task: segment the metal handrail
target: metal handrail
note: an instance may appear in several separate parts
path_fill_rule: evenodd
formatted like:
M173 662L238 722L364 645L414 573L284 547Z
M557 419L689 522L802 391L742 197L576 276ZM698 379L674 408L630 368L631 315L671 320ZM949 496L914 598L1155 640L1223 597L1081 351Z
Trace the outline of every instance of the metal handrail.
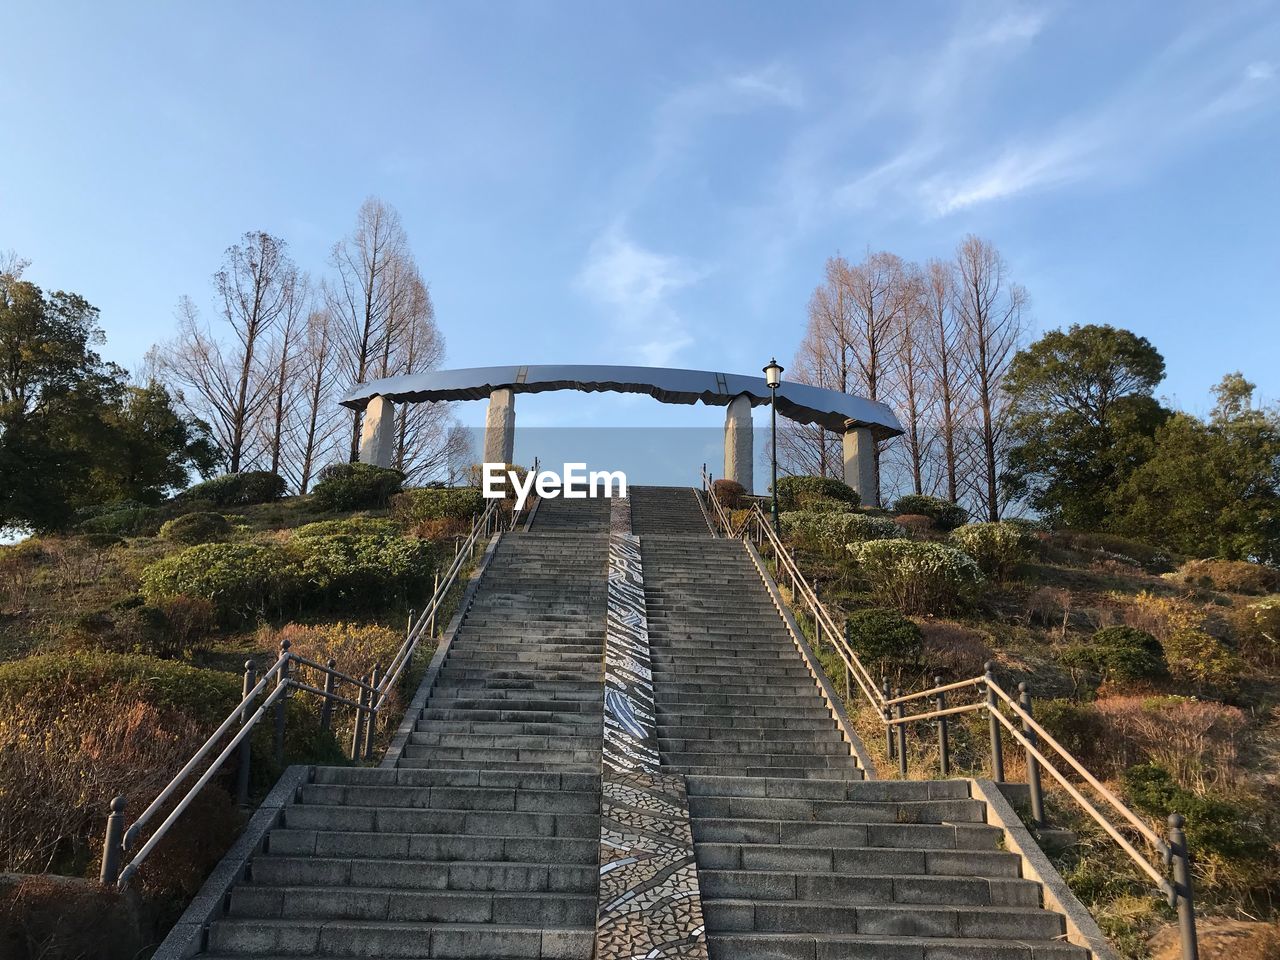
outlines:
M824 632L847 667L846 696L849 676L853 676L887 731L896 731L900 771L906 776L905 733L908 724L929 720L937 722L942 745L940 761L947 772L946 717L984 710L991 719L992 760L997 780L1003 780L1003 762L998 730L1002 726L1027 753L1033 817L1042 826L1043 800L1040 792L1039 769L1046 769L1072 799L1086 812L1160 889L1172 906L1178 909L1184 960L1196 960L1198 953L1194 907L1183 818L1176 814L1169 817L1170 835L1167 841L1099 780L1032 716L1030 697L1022 685L1022 703L1006 691L993 677L990 663L986 674L891 697L876 685L813 588L757 503L737 535L745 537L753 533L757 543L769 542L779 574L785 573L791 581L793 597L803 600L810 610L820 645ZM1120 830L1058 766L1064 763L1152 848L1165 869L1173 868L1172 881L1123 835ZM946 693L970 689L984 697L976 702L954 706L945 705ZM932 698L935 708L907 714L904 705ZM702 472L709 500L717 504L706 472ZM727 533L732 529L722 511L717 511ZM1001 705L1006 706L1014 718L1006 716Z
M446 596L471 556L481 537L497 532L497 501L490 501L473 522L444 576L439 578L429 602L415 622L412 617L407 635L385 673L375 664L373 678L358 678L338 669L332 660L326 665L290 651L290 641L282 640L279 659L255 682L252 662L247 664L243 698L128 828L124 822L125 799L122 795L112 800L100 874L101 883L124 889L166 833L274 705L277 710L277 750L283 750L283 700L296 689L317 695L327 702L353 707L356 719L352 748L352 759L372 755L374 725L380 712L429 624L433 624ZM142 831L239 721L240 727L128 863L123 858ZM323 688L300 681L291 673L292 663L321 672L325 677ZM247 790L249 753L247 743L241 751L241 790ZM337 692L339 682L356 686L358 694L354 700ZM247 711L274 679L275 687L250 715ZM327 729L329 706L321 714L322 729Z
M377 689L373 709L375 716L382 708L406 666L410 661L419 641L429 626L433 629L439 612L448 594L466 565L473 556L474 551L482 536L488 536L496 531L499 500L490 500L483 511L475 519L467 536L460 544L452 562L437 584L432 595L415 621L411 616L405 639L393 657Z

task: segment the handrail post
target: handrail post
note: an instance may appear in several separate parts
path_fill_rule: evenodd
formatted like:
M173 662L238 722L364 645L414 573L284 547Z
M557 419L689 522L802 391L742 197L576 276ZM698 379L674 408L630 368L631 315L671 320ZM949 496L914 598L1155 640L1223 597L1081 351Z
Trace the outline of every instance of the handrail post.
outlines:
M904 704L900 702L896 705L897 731L897 747L899 770L902 778L906 779L908 775L907 746L906 739L906 727L903 721L905 714ZM900 687L895 690L895 697L900 697L904 694Z
M950 775L949 728L947 715L937 717L937 728L939 744L939 760L941 776L945 777ZM945 691L939 691L936 696L936 709L941 711L946 709L946 698ZM943 677L937 676L935 680L935 686L943 686Z
M895 731L890 722L892 718L892 708L886 707L882 710L886 734L886 749L888 758L892 760L895 756ZM887 678L882 678L882 693L885 701L891 700L891 689Z
M353 727L351 754L352 760L359 760L361 756L361 750L363 743L363 731L365 714L364 709L366 702L366 691L362 685L357 692L357 703ZM363 684L368 679L367 675L360 678Z
M99 879L102 886L115 886L118 880L123 856L124 816L126 798L121 794L112 799L110 804Z
M1185 817L1175 813L1168 817L1168 840L1173 871L1174 891L1178 916L1182 960L1199 960L1198 941L1194 906L1189 852L1185 830Z
M434 601L428 624L428 636L434 639L436 636L436 619L437 611L439 606L438 597L440 582L440 576L438 567L434 575L432 596Z
M277 700L275 707L275 717L274 742L277 765L283 766L285 759L285 736L286 712L288 691ZM286 659L277 675L277 686L290 683L290 661ZM280 654L282 658L287 658L291 643L287 638L280 642Z
M377 716L377 708L376 695L375 691L369 691L369 703L370 709L367 714L364 747L364 759L370 759L373 755ZM370 679L370 684L376 692L381 672L381 667L379 663L375 663Z
M239 764L237 778L237 802L242 807L248 806L250 781L252 744L252 735L248 735L241 743L239 751ZM247 698L250 692L256 684L256 667L253 660L247 660L244 665L245 670L243 680L242 697ZM248 721L250 714L249 705L242 708L240 721L242 726Z
M1027 777L1030 797L1032 822L1035 827L1040 828L1046 826L1039 762L1028 749L1027 756ZM1028 717L1033 716L1032 699L1026 683L1019 683L1019 704ZM1032 747L1038 747L1038 737L1031 725L1024 718L1023 725L1024 735Z
M332 697L334 693L336 681L333 672L336 668L336 659L330 658L327 662L328 671L326 674L323 688L326 695L322 698L320 717L320 732L327 732L331 729L333 704Z
M1002 745L1002 736L1001 725L996 714L1000 707L994 690L995 680L994 672L995 666L994 661L988 661L985 665L984 677L991 749L991 767L993 780L998 783L1003 783L1005 778Z

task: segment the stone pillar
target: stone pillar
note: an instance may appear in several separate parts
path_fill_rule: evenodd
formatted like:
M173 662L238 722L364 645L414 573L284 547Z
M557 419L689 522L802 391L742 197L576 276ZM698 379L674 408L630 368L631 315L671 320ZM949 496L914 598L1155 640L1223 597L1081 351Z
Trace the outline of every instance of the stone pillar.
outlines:
M368 403L364 411L359 451L360 462L390 469L393 464L396 432L394 405L383 396L374 396Z
M514 392L508 388L500 388L491 393L486 418L483 463L512 463L514 454L514 433L515 425Z
M740 483L750 495L753 491L753 429L750 398L744 393L734 398L728 406L724 431L724 467L723 478Z
M875 466L875 443L871 431L868 427L851 423L846 426L846 431L843 436L844 482L859 493L863 506L879 507L878 479Z

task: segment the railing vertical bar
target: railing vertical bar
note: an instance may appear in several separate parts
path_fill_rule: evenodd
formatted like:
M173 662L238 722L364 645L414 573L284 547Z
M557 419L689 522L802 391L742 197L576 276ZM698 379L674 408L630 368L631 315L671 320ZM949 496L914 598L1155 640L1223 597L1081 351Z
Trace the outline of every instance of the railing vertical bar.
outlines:
M1030 798L1032 823L1038 828L1043 828L1046 824L1039 762L1029 750L1026 757L1027 768L1027 776ZM1032 699L1026 683L1019 683L1020 705L1023 711L1029 716L1033 716ZM1030 745L1038 748L1038 737L1032 726L1024 721L1023 728L1024 734Z

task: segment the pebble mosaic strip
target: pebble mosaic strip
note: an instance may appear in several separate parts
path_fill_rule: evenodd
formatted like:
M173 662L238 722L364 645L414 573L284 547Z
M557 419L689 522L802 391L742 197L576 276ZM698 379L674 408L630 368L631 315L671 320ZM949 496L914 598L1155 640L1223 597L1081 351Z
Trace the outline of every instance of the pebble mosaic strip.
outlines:
M661 774L639 538L630 533L629 501L614 499L611 517L608 605L605 657L605 692L599 899L596 934L596 960L657 960L671 957L704 960L708 957L684 778Z
M610 536L604 687L603 765L606 771L658 773L659 758L643 579L638 537L628 533L615 533Z

